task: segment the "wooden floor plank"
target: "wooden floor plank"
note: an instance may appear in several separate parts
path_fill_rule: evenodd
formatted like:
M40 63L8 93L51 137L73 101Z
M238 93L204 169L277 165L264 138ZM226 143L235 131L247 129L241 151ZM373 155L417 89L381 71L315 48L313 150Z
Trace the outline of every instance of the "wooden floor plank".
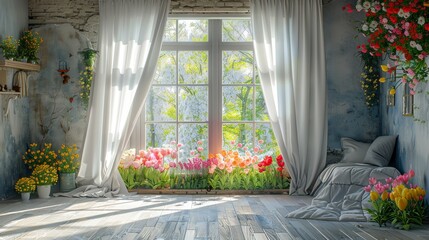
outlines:
M198 240L203 239L240 239L279 239L283 240L296 239L358 239L362 240L387 239L411 239L416 240L429 239L429 225L418 226L409 231L404 231L387 227L380 228L374 223L334 222L286 218L287 213L310 202L311 197L297 197L285 195L257 195L201 196L135 195L121 198L103 199L56 198L46 199L32 199L28 205L15 200L1 202L0 213L0 239L51 239L169 239L173 240L194 239Z

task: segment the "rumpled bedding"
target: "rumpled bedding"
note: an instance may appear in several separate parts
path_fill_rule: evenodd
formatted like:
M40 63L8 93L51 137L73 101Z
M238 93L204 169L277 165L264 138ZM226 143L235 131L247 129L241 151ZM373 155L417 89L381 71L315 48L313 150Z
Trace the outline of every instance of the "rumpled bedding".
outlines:
M369 221L370 215L364 209L370 208L369 194L363 190L363 187L368 185L368 179L372 177L378 180L384 180L389 177L394 178L400 174L398 170L392 167L378 167L373 165L356 163L337 163L328 166L320 175L315 185L316 191L313 193L314 197L311 205L298 209L288 214L287 217L294 218L299 218L338 221Z

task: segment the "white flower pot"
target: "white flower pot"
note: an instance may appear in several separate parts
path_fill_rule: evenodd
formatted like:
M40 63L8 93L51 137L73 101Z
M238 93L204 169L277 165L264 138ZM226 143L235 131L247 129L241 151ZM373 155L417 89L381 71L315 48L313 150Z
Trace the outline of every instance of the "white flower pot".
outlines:
M30 192L22 192L21 194L21 198L23 202L25 202L29 201L30 197Z
M37 188L38 197L44 199L50 198L51 186L52 185L38 185Z

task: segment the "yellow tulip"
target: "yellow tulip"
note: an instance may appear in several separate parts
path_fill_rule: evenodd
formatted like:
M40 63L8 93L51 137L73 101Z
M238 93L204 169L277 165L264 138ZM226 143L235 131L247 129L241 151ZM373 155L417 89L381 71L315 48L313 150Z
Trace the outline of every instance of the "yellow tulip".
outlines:
M389 194L386 192L388 191L384 191L381 196L381 198L384 202L387 198L388 200Z
M384 83L386 82L386 78L385 77L381 77L379 80L379 82Z
M383 72L387 72L389 69L390 68L386 65L381 65L381 68Z
M389 91L390 96L391 95L395 95L396 93L396 89L392 87Z
M401 198L401 197L397 199L396 202L397 207L402 211L405 210L406 206L407 208L408 202L405 198Z
M370 193L370 198L372 201L376 201L379 197L379 196L378 192L372 191Z

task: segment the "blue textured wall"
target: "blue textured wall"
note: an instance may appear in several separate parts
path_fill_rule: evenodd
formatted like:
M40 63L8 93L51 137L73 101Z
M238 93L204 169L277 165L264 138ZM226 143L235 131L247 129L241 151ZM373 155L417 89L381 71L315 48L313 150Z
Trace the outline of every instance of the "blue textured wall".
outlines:
M0 96L0 199L9 198L16 195L14 185L17 179L25 175L25 169L21 157L29 140L29 117L28 119L29 106L27 98L11 100L10 105L5 96ZM28 5L27 0L0 0L0 39L10 35L18 38L20 32L26 29L28 25ZM14 72L10 69L7 75L11 76ZM9 115L5 116L8 105L9 105Z
M394 107L387 107L385 103L385 98L390 84L388 83L382 85L381 93L382 92L380 109L381 113L382 135L398 135L395 158L395 166L402 172L406 172L411 169L415 169L416 175L414 179L414 183L425 187L426 191L429 192L429 103L429 95L425 93L416 94L414 98L415 108L414 117L406 117L402 115L402 97L404 92L402 84L398 89L395 97L396 103ZM420 90L429 91L429 83L420 85ZM425 120L424 124L414 119ZM429 59L426 59L426 63L429 64Z
M355 13L351 14L341 10L346 3L353 3L353 1L332 1L324 6L324 26L327 76L328 92L328 147L332 150L341 148L340 141L340 137L349 137L359 140L369 142L373 140L379 135L380 131L378 107L374 107L371 109L366 108L364 97L360 85L361 61L357 53L356 46L364 41L362 38L356 38L356 20L359 20L362 16Z

